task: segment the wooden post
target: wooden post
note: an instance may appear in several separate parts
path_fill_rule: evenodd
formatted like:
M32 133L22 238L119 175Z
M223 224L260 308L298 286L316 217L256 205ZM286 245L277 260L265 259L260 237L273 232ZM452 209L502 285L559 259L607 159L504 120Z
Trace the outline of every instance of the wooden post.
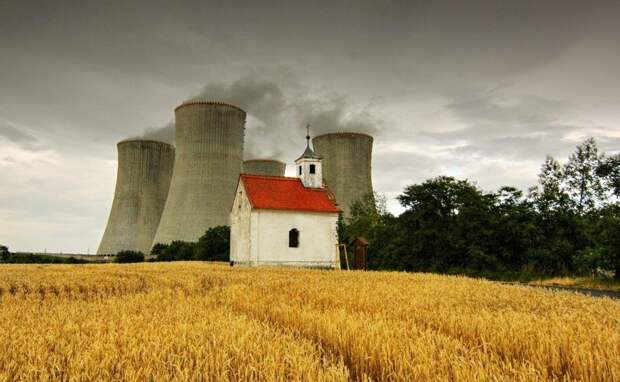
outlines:
M337 249L336 255L335 264L337 267L337 269L341 271L342 270L340 264L340 244L337 243L336 245Z
M350 270L347 248L346 244L337 244L338 251L337 252L338 259L337 260L339 264L340 262L341 248L345 249L344 250L345 259L346 267L347 270ZM343 270L342 269L339 265L339 270Z

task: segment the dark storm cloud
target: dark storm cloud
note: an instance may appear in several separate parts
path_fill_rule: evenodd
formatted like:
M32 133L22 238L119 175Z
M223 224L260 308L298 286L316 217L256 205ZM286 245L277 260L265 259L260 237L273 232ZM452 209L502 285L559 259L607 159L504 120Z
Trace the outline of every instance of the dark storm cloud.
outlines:
M27 150L31 150L35 151L41 149L41 146L39 140L28 132L24 130L7 123L0 123L0 137L14 143Z
M30 134L9 124L0 124L0 136L1 136L15 143L22 144L26 143L31 144L37 142L36 138Z
M609 154L620 154L620 136L615 137L607 136L599 136L598 141L603 150Z
M541 157L542 152L553 155L564 154L574 146L574 141L570 137L571 133L583 131L585 126L568 125L564 114L570 109L566 102L531 96L523 96L516 99L503 100L492 92L466 99L456 100L445 105L445 109L463 125L460 129L436 132L422 132L421 134L442 143L457 145L451 150L459 155L520 160L528 160Z
M517 136L511 136L489 139L477 139L475 143L462 145L452 150L455 154L460 156L498 158L517 160L526 160L540 158L542 152L553 156L566 152L574 146L574 142L563 139L561 135L554 134L553 137L539 137Z
M567 109L566 102L544 99L537 97L523 97L503 104L491 94L471 99L455 101L446 105L446 109L451 112L460 120L469 125L473 125L478 132L487 135L501 133L502 129L511 130L512 127L518 127L529 132L538 132L546 130L545 126L550 126L557 123L558 115Z
M582 126L557 126L558 129L562 128L566 132L576 134L574 138L556 132L547 134L543 136L512 136L490 139L479 139L475 143L463 145L452 150L456 155L481 158L496 158L522 161L535 160L542 162L547 154L561 160L566 159L570 153L574 151L576 146L590 136L594 137L601 152L614 153L620 151L620 138L605 136L598 134L583 132L587 129Z
M171 119L173 107L206 83L218 90L218 83L233 83L264 66L295 72L301 84L324 87L355 102L366 102L369 90L384 103L414 97L457 97L470 95L473 87L504 80L548 64L584 37L599 33L601 15L612 18L618 6L602 2L585 5L576 1L551 2L539 1L465 3L450 1L420 2L388 1L350 2L159 2L98 3L6 1L0 4L0 42L3 48L0 87L13 91L0 94L0 104L34 129L52 131L59 144L66 142L69 148L84 147L76 143L89 140L93 143L108 144L138 133L145 126L158 126ZM272 86L258 78L253 89L273 96L258 101L281 102L282 89L259 87ZM339 117L339 111L327 109L317 112L318 117ZM253 102L251 93L239 94L233 88L229 95ZM39 107L37 113L29 113L24 101ZM267 110L275 104L256 104L254 108Z

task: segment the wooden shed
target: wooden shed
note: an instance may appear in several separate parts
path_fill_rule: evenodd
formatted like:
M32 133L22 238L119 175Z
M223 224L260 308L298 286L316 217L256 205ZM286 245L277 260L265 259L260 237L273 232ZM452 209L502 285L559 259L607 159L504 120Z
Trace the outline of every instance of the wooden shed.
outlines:
M368 270L367 253L369 243L367 239L362 236L357 236L359 237L355 238L351 244L353 248L353 269Z

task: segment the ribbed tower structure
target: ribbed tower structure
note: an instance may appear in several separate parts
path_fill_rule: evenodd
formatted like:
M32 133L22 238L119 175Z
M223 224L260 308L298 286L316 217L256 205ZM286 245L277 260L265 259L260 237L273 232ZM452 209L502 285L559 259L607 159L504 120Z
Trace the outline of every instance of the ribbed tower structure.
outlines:
M123 250L131 250L149 253L166 202L174 164L174 147L167 143L145 140L126 140L118 143L118 166L115 192L112 207L104 234L97 252L99 254L114 254Z
M269 176L285 176L286 163L280 161L267 159L255 159L253 160L247 160L243 162L243 173L247 174Z
M184 103L175 109L176 159L170 189L159 227L152 243L169 243L174 240L195 241L210 227L229 224L229 214L242 165L244 134L246 113L238 107L224 103L201 101L192 101Z
M359 133L329 133L312 138L315 152L323 158L323 178L326 185L334 195L339 207L343 212L345 218L350 216L350 207L352 203L373 192L371 171L373 136Z

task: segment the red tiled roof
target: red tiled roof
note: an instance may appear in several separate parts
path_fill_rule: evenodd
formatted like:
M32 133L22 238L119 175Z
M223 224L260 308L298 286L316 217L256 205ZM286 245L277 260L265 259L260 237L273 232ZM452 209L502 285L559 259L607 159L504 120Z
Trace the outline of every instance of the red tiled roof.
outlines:
M262 176L242 174L240 178L247 193L250 202L253 208L260 209L287 210L321 212L336 213L340 211L336 206L334 202L329 196L326 189L313 189L304 187L300 179L287 177Z

